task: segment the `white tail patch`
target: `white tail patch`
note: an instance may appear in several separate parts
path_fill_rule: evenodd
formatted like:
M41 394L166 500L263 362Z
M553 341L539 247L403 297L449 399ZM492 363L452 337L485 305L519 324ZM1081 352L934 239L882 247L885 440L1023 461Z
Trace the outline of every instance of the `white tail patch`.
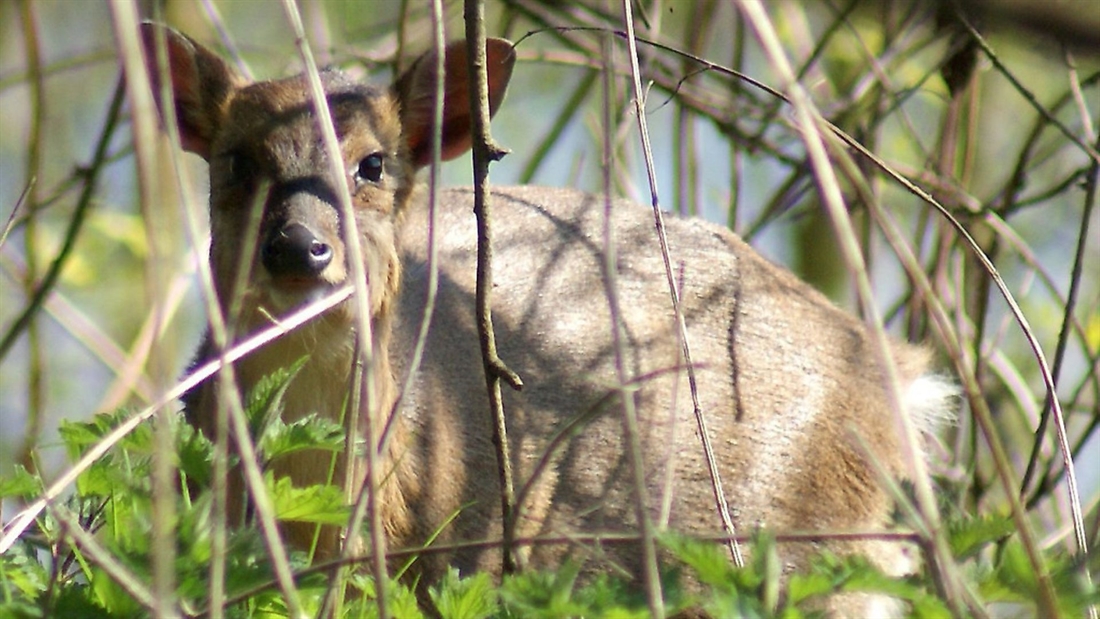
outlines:
M935 436L944 427L954 425L956 421L956 413L961 392L959 386L949 378L941 375L925 374L913 381L908 387L904 395L904 406L916 426L924 435Z

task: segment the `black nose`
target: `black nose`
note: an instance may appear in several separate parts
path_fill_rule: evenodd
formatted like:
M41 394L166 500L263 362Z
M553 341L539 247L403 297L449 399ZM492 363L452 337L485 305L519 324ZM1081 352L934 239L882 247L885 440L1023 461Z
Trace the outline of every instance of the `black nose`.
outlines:
M296 223L292 223L275 229L268 237L262 249L262 263L272 277L316 277L330 264L333 254L331 246L318 239L308 227Z

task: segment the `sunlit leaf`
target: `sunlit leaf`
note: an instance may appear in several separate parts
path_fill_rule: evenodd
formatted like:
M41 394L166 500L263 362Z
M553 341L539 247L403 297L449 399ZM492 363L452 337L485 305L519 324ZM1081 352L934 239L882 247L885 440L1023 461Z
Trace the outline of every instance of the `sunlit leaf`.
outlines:
M345 434L342 426L315 413L286 425L277 418L270 423L260 443L262 451L269 462L281 456L308 449L317 449L335 452L344 449Z
M16 464L12 473L6 476L0 477L0 498L9 497L27 498L32 496L39 492L42 488L42 483L36 476L28 472L22 465Z
M485 572L475 574L467 578L460 578L455 568L450 568L440 583L429 590L430 596L441 616L445 619L481 619L489 616L497 609L497 596L491 580Z
M346 503L343 490L335 485L315 485L302 488L294 487L290 479L285 477L273 482L273 476L269 473L266 478L276 515L280 520L338 525L346 524L350 515L350 509Z

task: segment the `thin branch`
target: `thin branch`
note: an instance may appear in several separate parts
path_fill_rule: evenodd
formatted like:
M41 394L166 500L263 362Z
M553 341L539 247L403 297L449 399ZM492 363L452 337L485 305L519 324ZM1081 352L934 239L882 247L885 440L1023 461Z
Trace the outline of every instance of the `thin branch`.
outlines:
M611 141L605 140L604 253L605 294L609 305L612 346L614 350L614 364L620 397L622 417L623 441L632 478L635 518L640 531L641 569L650 613L654 617L664 617L664 604L656 554L656 530L649 513L649 506L645 469L635 402L626 387L628 380L625 367L623 322L615 276L618 267L609 183L609 174L612 166ZM640 85L636 43L633 38L633 19L630 0L623 0L622 5L623 21L629 32L627 37L628 53L634 77L634 103L643 142L646 138L644 119L645 112ZM610 129L611 88L613 84L610 71L605 71L605 125ZM605 48L611 48L610 43L605 41ZM655 187L650 187L655 200ZM605 53L604 58L610 58L610 53Z
M62 270L68 261L91 208L110 142L117 128L125 92L121 78L116 86L100 137L97 141L92 160L84 176L84 183L58 253L30 297L28 304L0 341L0 362L5 357L19 336L29 325L54 287Z
M932 532L933 549L936 565L943 577L936 580L942 584L947 601L957 614L961 611L959 581L948 571L952 562L946 539L940 526L937 508L912 419L905 412L901 400L897 371L878 311L875 306L865 265L825 145L824 137L818 127L826 125L803 87L797 81L769 18L758 0L738 0L738 6L754 30L771 65L788 88L788 97L794 110L822 201L832 223L844 259L855 279L861 307L866 318L880 365L884 373L887 397L903 431L902 447L906 453L906 458L915 472L913 478L921 514L927 523L926 529ZM1050 604L1054 609L1053 595Z
M1038 100L1035 94L1022 83L1008 68L964 14L960 12L959 17L960 21L964 26L996 68L1028 103L1049 123L1056 127L1066 139L1080 148L1095 163L1100 163L1100 152L1094 147L1084 142L1081 138L1047 110Z
M144 264L144 290L155 340L159 340L167 323L165 257L164 237L170 228L166 209L158 208L161 182L155 97L143 55L137 7L132 3L115 0L110 6L131 109L131 126L138 185L139 208L144 224L143 228L148 254ZM152 566L153 593L157 604L153 614L167 618L177 617L175 532L177 493L174 453L174 413L166 406L157 411L153 434L154 448L152 458L150 551ZM164 348L155 346L151 350L147 365L148 373L158 388L171 383L171 371Z
M85 451L81 458L68 469L43 492L39 498L19 512L6 525L0 538L0 554L6 552L48 504L58 499L77 478L85 472L109 450L143 423L152 417L155 411L177 399L214 375L225 366L236 362L263 346L281 337L345 301L352 296L352 287L342 287L315 302L309 304L278 322L243 340L225 351L224 359L212 360L196 368L182 380L157 398L155 402L125 420L96 444Z
M659 196L648 130L637 57L637 49L633 41L633 25L629 17L629 3L623 2L627 17L624 21L627 29L636 116L649 185L651 206L673 312L687 376L695 420L709 474L716 510L722 522L723 530L730 536L735 536L735 530L714 451L706 416L699 399L698 387L692 358L690 340L683 312L669 248ZM729 546L730 557L738 567L744 567L744 560L738 544L734 543Z
M380 396L374 377L384 371L379 365L387 351L374 349L375 340L370 316L372 287L375 283L367 280L363 249L355 209L347 189L342 153L318 70L305 35L301 17L293 0L283 0L284 12L295 36L295 41L304 64L313 108L320 128L325 153L330 164L329 172L331 187L339 188L336 193L347 253L347 259L354 290L356 332L358 339L356 363L363 364L362 385L352 387L354 393L361 388L364 395L361 406L348 409L345 422L347 437L346 449L345 489L350 499L360 497L359 481L355 452L358 430L362 425L367 443L365 484L366 516L370 526L372 565L376 581L376 602L380 618L385 619L389 616L385 548L386 542L380 503L381 462L376 447L380 433L380 411L389 409L389 405L375 400ZM359 527L348 529L343 553L359 545ZM363 511L358 500L351 525ZM368 413L361 415L361 407Z
M523 382L498 356L491 314L492 270L492 225L488 176L489 164L502 158L507 152L492 139L489 130L488 84L486 70L486 37L484 25L484 8L481 0L466 0L464 6L468 69L471 118L475 212L478 238L477 257L476 306L477 324L493 428L492 440L497 456L502 518L505 543L502 553L503 572L508 573L516 570L517 561L507 540L515 535L514 482L500 382L504 380L515 389L521 388Z

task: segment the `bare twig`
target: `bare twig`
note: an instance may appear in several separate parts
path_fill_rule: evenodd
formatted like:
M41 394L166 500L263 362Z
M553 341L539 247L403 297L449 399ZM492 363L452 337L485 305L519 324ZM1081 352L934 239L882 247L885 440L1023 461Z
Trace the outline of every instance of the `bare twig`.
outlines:
M377 583L376 599L379 615L382 619L388 618L387 573L385 559L385 533L379 501L379 491L382 475L377 445L381 429L381 411L390 408L375 399L379 397L375 376L384 370L376 366L377 357L387 352L374 350L373 328L370 317L372 287L376 282L368 282L362 245L355 210L346 187L343 157L317 67L306 39L300 15L293 0L283 0L284 11L295 35L297 45L304 64L314 111L318 120L325 152L330 164L330 185L336 188L340 218L344 227L344 240L348 255L347 260L354 288L356 334L358 339L356 363L362 363L362 386L352 386L353 394L363 389L363 406L349 408L345 420L347 439L345 450L345 491L350 499L358 499L342 552L348 552L359 545L359 529L364 507L370 527L372 566ZM366 453L365 492L354 486L359 478L355 448L359 427L364 428L367 446ZM367 414L362 416L360 408L366 408Z
M1028 89L1002 61L997 53L993 50L985 39L965 16L960 13L959 18L970 34L997 69L1012 85L1025 100L1049 123L1060 131L1066 139L1077 146L1095 163L1100 163L1100 152L1094 147L1083 141L1080 137L1046 109L1038 100L1035 94Z
M855 277L861 306L865 315L885 377L886 391L906 440L902 441L909 463L917 473L913 475L920 512L933 536L936 568L946 570L952 562L946 540L938 522L938 512L928 476L924 472L926 467L912 419L904 413L898 386L897 372L872 294L865 266L819 127L824 123L804 89L797 81L769 18L758 0L738 0L738 6L754 30L773 68L787 86L789 100L793 107L822 200L832 222L846 263ZM959 581L945 571L940 581L948 602L957 613L961 611Z
M209 575L209 593L215 619L221 619L225 592L227 533L227 487L229 439L228 430L228 414L242 414L239 397L229 397L216 411L212 472L212 506L211 559ZM170 80L161 80L161 91L152 94L161 102L159 108L164 116L163 124L173 148L170 152L177 192L184 200L183 218L188 239L192 247L201 247L204 243L196 211L198 202L190 192L189 173L181 161L181 142ZM196 262L212 340L218 350L222 367L218 372L218 382L236 392L236 379L226 355L229 338L228 330L218 302L210 266L207 260L199 258ZM155 65L160 75L169 75L170 67L163 31L159 31L156 49ZM225 399L219 393L219 401ZM240 289L234 292L239 297Z
M65 234L63 244L48 269L34 289L26 306L9 328L0 342L0 362L5 357L19 336L28 326L55 285L62 270L70 257L92 204L103 163L107 157L110 142L118 125L122 103L125 99L125 91L121 79L116 87L109 110L106 116L103 129L97 141L92 160L87 169L81 193ZM34 235L28 232L28 238ZM34 252L28 251L28 257Z
M45 139L46 101L45 79L42 72L41 38L36 5L29 0L24 0L19 6L29 77L29 90L32 113L27 141L26 174L28 191L27 202L27 221L25 237L26 277L22 284L30 303L0 343L0 363L22 330L26 330L28 351L26 382L27 404L27 426L17 458L26 469L36 470L35 455L43 421L45 402L44 347L38 322L34 319L46 293L51 290L60 271L60 264L55 260L46 273L46 281L36 287L40 269L39 264L42 240L40 233L40 219L36 216L39 184L30 180L39 178L44 164L43 147ZM70 249L79 228L72 222L83 221L82 212L76 212L70 221L70 230L75 229L69 240Z
M145 295L158 341L166 320L164 284L169 279L162 273L166 248L162 242L166 230L170 229L166 210L157 208L160 178L159 169L157 120L154 96L143 57L137 8L134 4L116 0L110 6L126 79L126 88L132 111L131 121L139 188L139 208L145 223L144 230L149 256L145 263ZM155 446L152 457L151 502L152 519L150 541L154 598L157 603L153 614L162 617L177 617L175 559L176 485L173 456L174 442L173 413L167 406L157 410L153 436ZM158 346L149 357L149 373L158 389L172 380L167 356Z
M660 201L647 125L632 22L629 18L630 13L629 4L624 2L625 21L632 74L636 115L649 184L650 200L673 312L687 376L694 414L715 501L715 507L727 535L734 536L735 531L714 452L705 412L700 404L697 382L692 358L690 340L680 302L680 296L672 264ZM737 543L732 543L728 546L731 558L737 566L743 567L745 563Z
M624 358L624 330L615 274L618 267L612 212L610 173L612 166L613 142L608 135L604 144L604 261L603 265L606 296L610 312L609 322L617 383L620 395L624 447L632 477L635 518L640 532L641 567L649 611L653 617L664 617L664 602L657 564L655 527L649 514L649 503L636 407L627 387L628 380ZM612 126L610 115L614 80L610 70L604 69L604 126L608 132ZM636 77L638 73L636 51L632 38L628 37L628 54ZM633 18L629 1L623 1L623 22L632 27ZM645 115L640 90L636 85L635 104L639 119ZM610 63L611 43L605 39L603 57Z
M465 0L464 9L469 77L471 81L470 98L474 185L475 214L477 219L478 257L476 292L477 324L493 425L493 441L497 458L505 545L502 551L503 571L507 573L515 570L517 562L508 541L514 534L514 483L500 383L502 379L515 389L522 388L522 381L518 375L509 369L497 354L491 311L492 271L492 245L490 199L488 179L489 164L502 158L507 152L494 141L489 132L489 110L485 47L484 8L481 0Z

